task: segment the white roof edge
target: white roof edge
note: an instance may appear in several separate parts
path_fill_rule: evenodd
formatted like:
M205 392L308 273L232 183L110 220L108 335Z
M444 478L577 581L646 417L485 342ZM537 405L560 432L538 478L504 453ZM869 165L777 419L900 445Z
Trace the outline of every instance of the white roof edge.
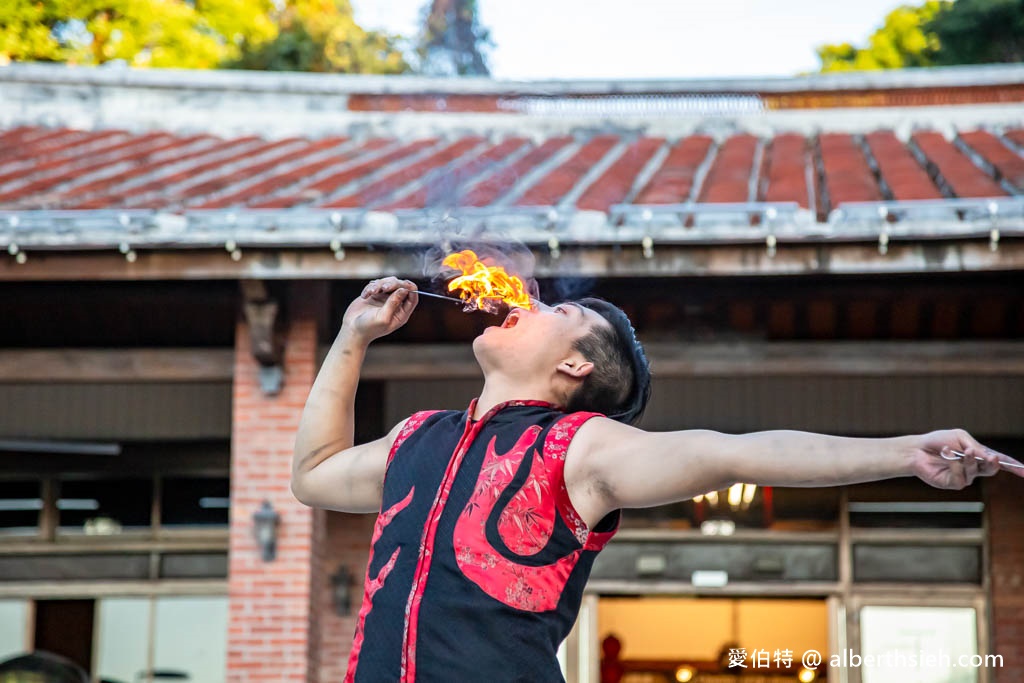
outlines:
M825 91L984 86L1024 84L1024 64L1006 64L818 74L789 77L778 76L685 79L577 80L501 80L482 78L430 78L415 76L386 76L219 70L138 69L123 66L81 67L36 63L16 63L0 66L0 88L5 83L27 83L135 87L144 88L174 88L344 94L479 94L535 96L674 94Z

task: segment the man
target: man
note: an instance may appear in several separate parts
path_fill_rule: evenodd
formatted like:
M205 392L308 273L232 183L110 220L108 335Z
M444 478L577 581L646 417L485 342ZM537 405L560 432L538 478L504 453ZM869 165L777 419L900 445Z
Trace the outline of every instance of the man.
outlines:
M603 301L590 299L551 308L537 302L535 310L513 309L501 326L491 327L473 341L473 350L485 376L484 387L467 411L430 411L414 414L377 442L353 445L353 404L362 361L369 342L402 327L418 304L415 284L387 277L370 283L345 312L343 325L315 381L300 422L293 465L292 491L306 505L350 512L379 512L346 681L562 681L555 651L574 623L592 562L617 529L620 509L665 504L740 482L777 486L831 486L913 475L939 488L959 489L1016 461L986 448L961 429L879 439L839 437L788 430L733 435L699 429L651 434L629 425L638 420L648 399L650 378L646 359L623 312Z

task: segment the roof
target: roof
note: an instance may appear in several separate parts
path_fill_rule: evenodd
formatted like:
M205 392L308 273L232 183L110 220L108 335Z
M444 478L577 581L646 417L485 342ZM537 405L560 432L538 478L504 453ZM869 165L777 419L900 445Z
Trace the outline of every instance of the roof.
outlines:
M870 202L987 198L1008 199L1024 193L1024 127L960 131L950 140L937 131L917 130L904 140L888 129L862 134L826 132L813 136L785 132L766 137L743 133L720 137L700 133L675 139L624 133L562 135L536 140L521 136L448 135L414 139L339 136L269 140L254 136L226 138L205 134L183 135L166 132L135 133L114 129L92 131L24 126L0 131L0 210L50 210L137 209L175 212L214 209L356 209L399 213L419 210L552 208L562 211L623 212L633 207L656 208L686 204L777 203L791 205L825 222L844 206Z
M645 243L818 241L956 238L1024 232L1024 67L1009 66L727 81L563 82L531 83L278 74L172 72L21 66L0 69L0 121L9 121L0 131L0 244L13 254L25 249L160 248L237 245L303 246L432 243L452 219L506 231L520 241L537 245Z

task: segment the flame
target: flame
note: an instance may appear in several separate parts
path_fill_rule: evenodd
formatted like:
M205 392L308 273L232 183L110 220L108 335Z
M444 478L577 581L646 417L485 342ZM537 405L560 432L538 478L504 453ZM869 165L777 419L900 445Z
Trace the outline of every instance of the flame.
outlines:
M447 256L442 262L444 266L460 271L462 275L456 277L449 282L448 291L457 292L467 304L471 303L480 309L493 311L500 302L512 307L519 307L532 310L533 305L524 283L519 277L508 274L502 266L488 266L477 257L476 253L470 250L464 250Z

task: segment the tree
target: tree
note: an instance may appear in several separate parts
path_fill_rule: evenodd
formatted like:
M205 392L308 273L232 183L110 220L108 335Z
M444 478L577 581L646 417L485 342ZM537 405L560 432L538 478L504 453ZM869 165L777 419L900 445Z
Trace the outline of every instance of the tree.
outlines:
M270 14L273 8L270 0L204 0L191 3L180 0L4 0L0 5L0 58L4 61L49 61L83 65L96 65L119 59L133 66L212 68L224 61L239 56L248 46L268 40L277 33Z
M974 64L1024 61L1024 0L959 0L950 7L941 12L931 21L929 28L936 35L941 46L936 62L943 65L958 64Z
M196 68L234 67L276 70L328 71L351 73L402 73L409 67L396 45L397 37L363 30L355 23L348 0L0 0L0 61L49 61L92 66L119 59L133 66Z
M935 64L941 43L934 31L930 29L930 22L952 3L945 0L929 0L921 7L902 6L887 14L883 25L870 36L867 47L859 48L847 43L820 46L817 51L822 64L822 72L871 70L929 66Z
M396 74L409 72L409 66L398 45L401 38L378 31L366 31L356 24L349 0L289 0L278 16L280 32L275 39L244 55L230 65L247 69L355 73Z
M480 25L476 0L432 0L423 10L423 28L419 37L416 53L419 59L419 71L425 75L446 76L489 76L490 72L484 52L493 45L489 30Z

